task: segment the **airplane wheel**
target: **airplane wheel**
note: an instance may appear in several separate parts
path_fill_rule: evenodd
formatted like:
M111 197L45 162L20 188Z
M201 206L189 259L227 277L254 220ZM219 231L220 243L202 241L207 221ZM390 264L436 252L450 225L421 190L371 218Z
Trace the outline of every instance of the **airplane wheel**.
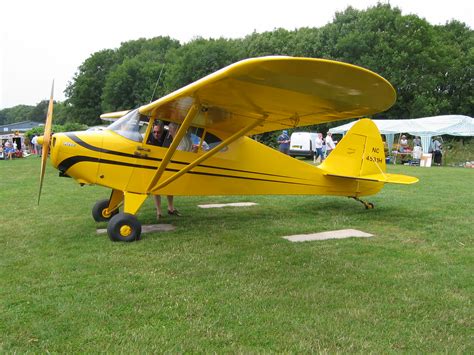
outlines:
M369 202L365 205L366 210L367 209L374 209L374 207L375 207L373 203Z
M119 212L118 209L117 209L110 213L107 213L106 209L107 209L109 202L108 198L103 200L100 200L96 202L92 209L92 213L93 219L97 222L101 222L110 220L111 218Z
M136 240L140 238L141 232L141 225L137 218L133 215L128 213L118 213L110 219L108 225L107 230L109 237L112 241L131 242Z

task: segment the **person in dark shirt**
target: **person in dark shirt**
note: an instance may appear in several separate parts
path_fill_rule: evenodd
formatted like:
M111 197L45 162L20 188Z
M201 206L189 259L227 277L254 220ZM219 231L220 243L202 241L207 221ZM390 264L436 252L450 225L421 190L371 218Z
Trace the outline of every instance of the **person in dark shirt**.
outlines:
M284 130L283 130L282 134L277 138L277 142L279 145L279 151L285 154L289 154L290 138L288 135L288 131Z
M159 146L163 146L164 141L166 137L166 134L164 128L164 122L160 121L154 125L151 133L148 139L147 143L152 145Z
M148 141L149 144L160 146L168 148L171 144L179 126L173 122L169 124L169 129L167 134L164 128L164 124L162 121L159 125L155 125L151 134ZM181 216L180 212L174 208L174 196L168 194L167 198L168 204L168 215ZM161 195L153 195L154 200L156 208L157 216L158 221L162 216L161 199Z

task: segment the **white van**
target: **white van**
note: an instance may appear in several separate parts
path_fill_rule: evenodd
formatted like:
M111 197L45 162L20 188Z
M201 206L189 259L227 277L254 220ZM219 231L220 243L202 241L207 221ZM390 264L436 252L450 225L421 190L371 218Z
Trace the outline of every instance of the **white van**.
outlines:
M290 144L289 155L293 157L300 156L313 157L315 150L315 144L317 133L305 132L295 132L291 134L290 140Z

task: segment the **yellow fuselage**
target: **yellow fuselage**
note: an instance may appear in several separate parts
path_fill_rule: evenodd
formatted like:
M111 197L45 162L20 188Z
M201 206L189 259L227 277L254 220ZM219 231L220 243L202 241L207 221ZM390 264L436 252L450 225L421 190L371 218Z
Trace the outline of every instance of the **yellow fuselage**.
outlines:
M240 195L263 194L304 194L350 196L361 196L375 194L383 187L383 183L379 182L351 180L324 175L321 169L288 156L246 137L241 137L224 149L161 189L154 191L153 194L181 195ZM83 184L95 184L122 191L140 194L147 194L147 188L168 149L132 141L109 130L96 132L81 132L59 133L53 136L51 152L52 165L68 176ZM195 160L203 153L176 151L160 180L164 180Z

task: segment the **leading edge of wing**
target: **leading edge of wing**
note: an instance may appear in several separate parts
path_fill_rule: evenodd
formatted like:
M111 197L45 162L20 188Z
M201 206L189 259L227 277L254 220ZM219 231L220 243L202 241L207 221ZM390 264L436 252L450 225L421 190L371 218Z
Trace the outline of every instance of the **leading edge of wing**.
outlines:
M120 118L129 112L131 111L129 110L125 110L123 111L113 112L101 114L100 117L102 120L107 121L114 121L119 118Z
M252 130L248 135L281 129L308 125L368 115L383 111L392 106L396 98L395 90L389 82L377 74L369 70L346 63L322 59L276 56L246 59L235 63L139 108L140 113L156 117L183 117L191 105L197 100L206 110L206 118L199 120L201 126L225 132L234 132L247 125L253 120L264 118L264 122Z

